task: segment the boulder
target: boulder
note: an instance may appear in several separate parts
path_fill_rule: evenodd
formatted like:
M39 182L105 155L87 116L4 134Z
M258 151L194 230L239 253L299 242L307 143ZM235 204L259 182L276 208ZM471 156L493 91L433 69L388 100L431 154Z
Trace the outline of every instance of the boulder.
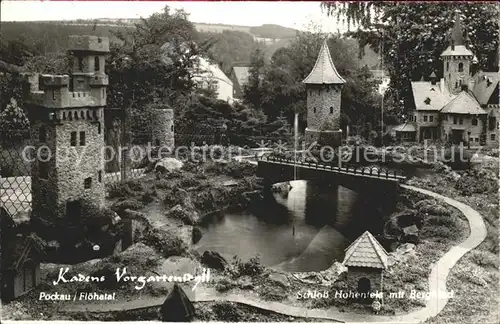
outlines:
M173 218L181 220L184 224L189 225L194 225L195 221L194 217L194 213L193 213L189 211L185 208L180 205L176 205L166 212L165 215L166 216L170 218Z
M228 267L228 263L218 252L212 251L205 251L202 256L202 263L211 268L219 270L223 270L227 268Z
M286 275L281 273L273 273L269 275L269 280L278 285L284 288L288 287L290 284L288 279Z
M400 262L406 262L407 260L416 256L415 250L415 244L409 243L405 243L396 248L397 249L393 252L389 253L388 262L389 266L393 265Z
M155 172L164 173L172 172L172 171L181 169L184 165L185 164L181 161L174 158L168 157L167 158L163 158L156 162L155 166L154 168Z
M271 190L272 192L276 193L280 193L286 195L287 195L292 188L292 187L290 184L290 182L284 182L282 183L277 183L272 185Z
M248 290L250 290L254 288L254 285L250 276L245 276L247 275L240 277L238 280L238 285L239 285L241 289Z
M194 226L192 230L192 240L193 244L195 244L200 241L201 237L202 239L203 234L202 230L199 227L195 226Z

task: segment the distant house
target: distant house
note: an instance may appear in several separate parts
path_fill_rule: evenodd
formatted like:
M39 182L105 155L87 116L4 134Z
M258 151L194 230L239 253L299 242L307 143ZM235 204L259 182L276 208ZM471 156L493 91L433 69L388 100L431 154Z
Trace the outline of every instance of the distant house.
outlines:
M242 99L243 97L243 86L248 83L249 73L249 67L247 66L234 66L231 72L230 79L232 80L233 84L233 97L237 99Z
M233 98L233 83L220 68L218 65L211 63L206 59L202 57L198 57L198 66L196 66L196 70L197 70L194 74L193 80L197 82L200 87L207 88L213 86L217 93L217 98L228 102L232 104Z
M225 74L218 65L210 62L206 58L199 56L194 58L195 63L191 72L193 76L193 80L197 83L199 87L206 88L214 87L217 94L217 98L228 102L232 104L233 98L233 83ZM162 59L164 63L168 65L173 63L172 59L174 51L174 45L167 42L160 47L163 52ZM190 47L184 43L180 45L180 50L185 53L189 53Z

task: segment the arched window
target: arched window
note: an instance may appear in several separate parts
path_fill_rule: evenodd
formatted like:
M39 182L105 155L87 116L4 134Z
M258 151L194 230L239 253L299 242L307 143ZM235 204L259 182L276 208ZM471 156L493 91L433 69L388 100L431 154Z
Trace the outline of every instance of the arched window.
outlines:
M458 66L458 72L463 72L464 64L463 63L459 63Z
M331 106L330 109L330 114L333 114L333 106Z
M100 65L99 58L100 57L96 56L94 58L94 71L99 71L100 69Z

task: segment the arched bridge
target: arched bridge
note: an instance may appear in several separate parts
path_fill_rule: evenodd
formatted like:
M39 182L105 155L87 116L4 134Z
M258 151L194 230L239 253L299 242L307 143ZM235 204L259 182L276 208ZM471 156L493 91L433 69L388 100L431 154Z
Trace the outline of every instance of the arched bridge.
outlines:
M310 162L296 161L292 158L283 158L263 155L258 161L257 176L264 178L266 184L270 184L287 181L295 180L317 180L341 185L357 192L364 191L368 191L382 193L397 193L400 183L407 179L404 175L399 172L375 167L336 167L329 164Z

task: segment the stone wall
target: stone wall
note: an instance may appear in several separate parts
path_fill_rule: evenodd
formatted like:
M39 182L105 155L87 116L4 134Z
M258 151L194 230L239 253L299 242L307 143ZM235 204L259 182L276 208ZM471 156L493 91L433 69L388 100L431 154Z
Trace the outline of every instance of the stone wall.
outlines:
M339 85L325 85L317 86L307 85L307 127L311 130L328 130L335 131L339 130L340 126L341 98L341 93L342 87Z
M444 69L443 73L445 82L447 86L449 86L450 91L456 93L461 91L461 85L465 83L469 76L470 64L470 58L465 56L456 56L452 57L444 57ZM463 72L458 72L458 67L461 62L463 65Z
M105 193L104 182L104 163L102 149L104 146L104 132L101 125L100 133L98 124L87 120L72 120L74 121L63 123L56 127L56 143L58 150L63 153L69 152L68 157L64 159L58 158L56 164L58 201L58 205L56 214L60 218L66 216L66 202L76 200L82 198L93 202L100 207L104 206ZM76 146L71 146L71 132L76 132L77 137ZM96 108L99 112L99 122L103 124L103 108ZM85 132L85 146L80 145L81 137L81 132ZM88 188L84 187L87 180L89 183Z
M358 292L358 283L361 278L366 278L370 280L371 292L382 292L381 279L381 270L379 269L366 268L356 267L348 267L346 279L348 289L354 293Z
M441 135L443 140L447 140L452 132L452 130L463 130L463 141L468 142L468 132L471 132L470 137L472 138L471 145L480 145L480 139L482 134L485 129L485 120L484 116L477 116L453 114L443 114L441 123L442 127ZM472 125L472 121L475 117L477 120L477 125ZM462 119L462 124L460 124L460 119ZM457 123L454 123L455 118Z

